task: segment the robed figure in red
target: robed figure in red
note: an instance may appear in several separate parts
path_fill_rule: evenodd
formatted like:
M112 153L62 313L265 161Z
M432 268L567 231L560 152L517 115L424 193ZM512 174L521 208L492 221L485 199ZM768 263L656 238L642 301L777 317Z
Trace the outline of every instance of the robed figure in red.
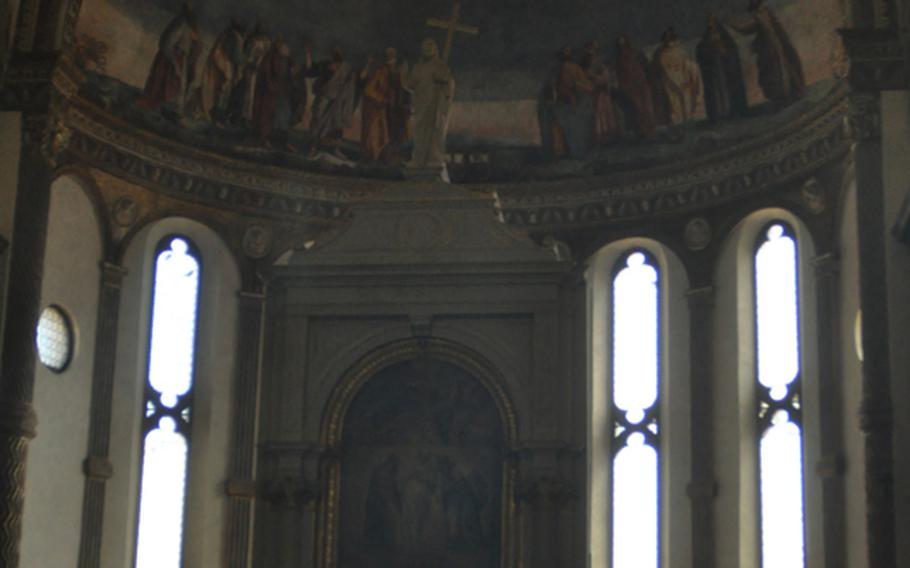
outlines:
M201 44L196 17L189 2L184 2L179 13L166 27L159 40L159 48L150 70L143 93L136 103L147 108L156 108L165 103L172 103L176 105L179 112L183 111L189 90L194 80L197 61L201 52Z

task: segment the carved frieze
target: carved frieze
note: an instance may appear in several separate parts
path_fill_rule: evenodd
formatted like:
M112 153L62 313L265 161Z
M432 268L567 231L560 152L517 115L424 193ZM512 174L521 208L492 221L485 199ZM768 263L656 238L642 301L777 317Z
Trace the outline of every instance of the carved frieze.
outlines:
M788 128L737 152L698 164L677 165L652 173L643 173L630 181L614 180L607 178L592 180L586 183L599 183L596 187L576 188L569 184L561 184L558 191L552 188L503 186L496 190L498 212L502 221L517 226L532 228L593 225L703 209L772 190L800 177L807 177L820 167L844 154L849 148L851 137L859 135L857 129L844 129L849 106L845 89L840 89L811 115L793 123Z

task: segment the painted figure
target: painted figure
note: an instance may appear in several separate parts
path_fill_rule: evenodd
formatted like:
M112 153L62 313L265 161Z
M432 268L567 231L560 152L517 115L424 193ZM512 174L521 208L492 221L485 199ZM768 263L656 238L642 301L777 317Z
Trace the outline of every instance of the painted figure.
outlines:
M618 92L626 114L626 129L633 127L639 136L646 140L653 140L656 135L656 123L652 93L646 70L647 66L647 60L641 52L632 46L627 35L623 34L617 39L616 50L616 61L615 65L618 87Z
M585 47L581 65L593 87L593 138L594 143L600 145L608 143L616 139L619 133L611 92L613 80L609 69L599 52L599 44L595 41L591 41Z
M377 67L373 65L373 56L370 56L368 63L361 72L360 76L363 84L361 111L361 154L364 161L374 162L378 161L389 141L388 110L391 95L390 88L390 68L385 63ZM393 62L395 56L393 51Z
M694 118L701 104L702 85L701 76L697 65L683 49L674 30L670 28L662 34L660 43L652 58L652 66L656 79L655 98L665 101L665 119L668 124L677 125L690 121Z
M201 45L196 16L188 0L182 4L181 11L166 27L159 40L159 48L150 70L143 92L136 104L148 108L156 108L165 103L174 103L181 114L184 109L189 89L195 78L196 65L201 49Z
M200 89L201 109L204 116L207 120L218 123L223 123L226 117L231 94L236 84L240 81L245 61L244 44L245 40L243 23L236 19L232 19L229 25L216 39L202 72L202 81Z
M708 14L705 32L696 49L696 56L701 72L704 89L705 106L708 119L712 122L731 116L744 116L747 112L747 102L738 47L730 34L713 14Z
M287 138L291 125L291 120L301 99L305 100L305 92L301 97L300 88L296 75L300 71L290 58L290 50L285 41L279 37L275 41L263 60L257 75L257 83L253 116L254 133L259 143L265 147L271 147L273 133L277 134L285 149L294 151Z
M410 122L411 114L411 100L410 93L404 89L404 81L408 73L408 67L406 63L398 61L396 52L392 47L385 50L386 66L389 70L389 100L387 108L387 119L389 135L388 158L391 162L401 162L401 149L411 138Z
M592 142L594 115L593 95L595 91L595 86L581 65L574 60L574 51L565 45L557 54L558 65L544 87L541 97L539 115L542 137L546 148L553 157L563 157L567 156L580 157L590 148Z
M334 149L335 153L340 153L339 146L341 142L344 129L350 127L356 104L356 88L357 74L345 60L343 52L337 47L332 50L330 59L312 65L310 48L307 48L307 67L306 76L315 77L313 88L316 97L313 104L310 129L316 140L312 152L317 152L320 145L324 145Z
M240 77L231 94L228 113L230 122L252 125L258 75L263 59L270 50L272 45L272 40L263 29L261 24L257 23L253 30L245 37L243 49L244 51L242 68L238 72Z
M777 107L782 107L802 97L805 92L805 80L799 55L782 25L772 11L764 5L763 0L750 0L748 7L749 20L743 23L731 22L731 26L738 32L749 35L755 35L752 45L758 69L758 81L765 96Z
M454 97L455 85L454 78L446 62L440 58L436 42L430 38L422 42L421 59L408 74L404 87L413 94L414 129L413 133L414 145L412 158L408 166L418 168L445 168L445 146L450 108Z

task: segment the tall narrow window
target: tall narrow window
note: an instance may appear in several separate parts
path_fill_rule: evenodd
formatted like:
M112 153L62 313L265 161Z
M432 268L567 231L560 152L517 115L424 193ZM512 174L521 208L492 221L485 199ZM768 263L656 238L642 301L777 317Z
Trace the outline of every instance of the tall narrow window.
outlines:
M759 442L762 568L803 568L805 564L803 497L803 456L801 410L801 376L799 322L799 295L797 242L792 228L781 222L774 222L765 227L758 239L754 260Z
M613 423L612 504L612 568L657 568L659 564L659 428L658 398L660 381L660 275L656 262L643 250L634 250L622 257L614 270L612 302L613 323L612 334L612 379L613 385L612 408Z
M159 244L155 260L152 300L149 358L144 400L143 434L136 562L136 568L180 568L182 559L183 522L194 374L196 330L200 268L198 256L186 239L172 235Z

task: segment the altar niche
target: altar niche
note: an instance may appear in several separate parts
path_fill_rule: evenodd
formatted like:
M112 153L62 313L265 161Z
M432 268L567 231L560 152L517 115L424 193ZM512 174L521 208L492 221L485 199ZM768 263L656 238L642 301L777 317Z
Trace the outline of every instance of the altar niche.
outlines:
M349 406L342 431L338 564L340 568L414 568L428 566L439 568L497 568L502 566L504 437L497 405L481 381L457 366L427 357L392 364L378 372L364 384Z

